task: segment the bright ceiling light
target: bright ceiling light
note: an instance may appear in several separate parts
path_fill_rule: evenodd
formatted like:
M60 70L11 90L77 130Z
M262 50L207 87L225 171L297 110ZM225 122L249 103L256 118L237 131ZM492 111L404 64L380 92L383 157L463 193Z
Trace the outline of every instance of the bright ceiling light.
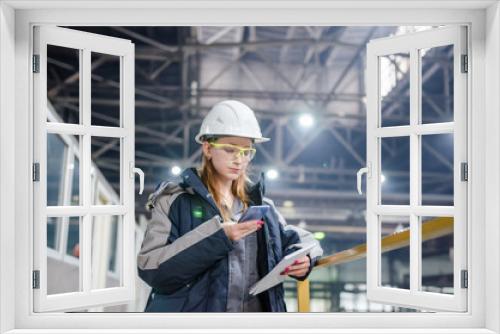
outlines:
M181 168L178 166L173 166L171 169L171 173L176 176L180 174L181 172Z
M385 175L381 174L381 183L384 183L386 179Z
M266 174L267 178L271 180L277 179L279 176L279 175L278 171L274 169L271 169L266 172Z
M314 118L309 114L302 114L299 118L299 123L302 127L307 128L311 127L314 123Z

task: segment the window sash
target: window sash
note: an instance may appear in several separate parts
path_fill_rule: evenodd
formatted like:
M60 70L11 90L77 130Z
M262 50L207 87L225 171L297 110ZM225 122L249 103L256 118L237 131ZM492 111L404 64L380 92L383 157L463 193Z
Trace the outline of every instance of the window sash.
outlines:
M467 75L460 71L461 54L466 54L466 28L454 26L374 40L369 43L367 50L367 164L372 168L367 179L367 290L368 300L430 310L463 312L467 310L467 289L461 289L461 270L467 270L467 182L460 182L460 162L467 162L466 125L467 88L466 83ZM454 105L454 121L445 123L419 124L421 78L419 50L452 44L454 48ZM421 227L419 217L428 214L432 216L451 216L454 220L453 236L454 240L454 270L454 295L449 295L420 291L422 262L421 251ZM421 166L422 154L419 141L422 134L454 133L454 207L426 206L419 204L421 188ZM399 53L408 53L410 57L409 81L410 97L410 124L404 126L382 127L379 91L380 78L379 57ZM380 286L382 262L380 240L380 214L409 216L410 225L410 242L409 251L410 289L403 289ZM378 203L381 198L381 183L379 182L381 173L381 138L401 136L409 139L410 188L409 193L410 205L384 205Z
M135 297L135 271L134 230L135 226L134 209L134 176L131 172L133 168L134 148L134 111L133 107L134 91L134 45L126 40L77 31L65 28L41 26L35 28L34 54L40 54L40 72L34 75L35 142L34 159L40 163L40 181L34 184L34 245L35 253L33 270L40 270L40 289L33 289L35 312L76 310L96 306L128 302ZM79 284L81 291L47 295L47 217L66 217L76 216L81 217L80 230ZM54 45L79 50L80 69L80 124L57 123L54 114L49 112L47 96L47 45ZM80 162L80 206L46 206L47 184L47 161L46 138L48 133L60 135L68 146L72 148L71 135L80 135L80 152L75 152ZM120 56L120 127L111 127L91 125L91 97L90 92L91 52ZM123 278L121 286L96 290L92 288L92 225L94 215L120 215L120 228L116 231L121 238L119 244L123 245L124 256L118 258ZM94 136L119 138L121 142L120 163L120 202L115 205L93 205L91 194L91 139Z

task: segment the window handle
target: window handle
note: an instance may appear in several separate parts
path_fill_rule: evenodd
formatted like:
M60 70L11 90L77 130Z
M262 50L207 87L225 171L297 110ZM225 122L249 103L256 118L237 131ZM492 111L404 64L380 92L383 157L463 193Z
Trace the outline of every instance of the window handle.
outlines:
M361 185L362 187L362 176L363 174L367 174L367 177L370 177L370 164L369 162L367 167L364 167L358 170L357 175L357 190L360 195L364 194L362 192Z
M137 175L138 173L139 177L140 184L139 189L139 194L142 194L144 189L144 173L141 169L134 166L134 162L130 162L130 174L131 178L134 178L136 173Z

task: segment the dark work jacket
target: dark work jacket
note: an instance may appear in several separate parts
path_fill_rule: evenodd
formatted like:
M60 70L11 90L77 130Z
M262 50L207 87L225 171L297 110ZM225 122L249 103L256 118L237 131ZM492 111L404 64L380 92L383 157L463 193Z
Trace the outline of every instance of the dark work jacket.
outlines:
M181 173L182 183L162 182L150 196L147 204L152 213L152 217L148 224L140 252L137 257L139 277L152 287L145 310L151 312L225 312L227 303L229 272L228 254L233 248L233 243L226 235L221 225L221 215L211 195L201 180L195 168L188 168ZM258 183L247 183L247 191L252 205L269 204L271 208L265 218L263 228L257 231L258 249L257 259L259 276L263 277L286 255L298 249L304 241L304 236L308 236L309 241L317 243L309 255L311 259L311 266L308 273L302 277L293 277L299 280L305 280L322 252L318 242L308 232L286 224L282 216L276 209L272 201L264 197L264 185L262 177ZM283 283L259 294L264 310L270 312L286 312Z

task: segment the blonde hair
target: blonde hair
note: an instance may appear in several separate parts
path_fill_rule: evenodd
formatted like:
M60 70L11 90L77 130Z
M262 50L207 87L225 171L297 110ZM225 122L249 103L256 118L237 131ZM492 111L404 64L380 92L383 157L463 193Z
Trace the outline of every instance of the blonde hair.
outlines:
M203 154L202 157L202 164L198 171L202 181L212 195L224 221L230 220L232 215L230 209L222 205L222 199L216 188L215 180L216 170L211 161ZM250 200L246 190L246 183L250 181L251 182L247 175L247 171L246 168L236 180L233 180L231 187L231 193L243 203L243 209L245 210L248 208Z

